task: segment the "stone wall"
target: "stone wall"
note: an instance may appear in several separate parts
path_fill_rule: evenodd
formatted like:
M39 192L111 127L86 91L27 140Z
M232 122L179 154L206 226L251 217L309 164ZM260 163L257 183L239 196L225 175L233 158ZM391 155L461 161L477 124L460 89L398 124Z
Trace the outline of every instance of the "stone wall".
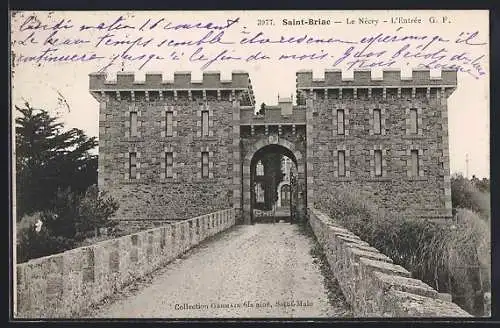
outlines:
M17 301L16 318L67 318L78 317L93 304L97 303L137 279L163 266L205 239L229 228L235 224L235 211L231 208L157 228L97 243L93 245L74 249L61 253L36 259L16 265L16 281Z
M365 192L378 206L407 215L437 219L451 219L451 191L449 165L447 99L453 91L456 84L456 72L443 72L442 78L430 78L429 71L414 71L411 79L402 79L398 71L385 71L382 79L372 79L370 72L354 71L354 78L348 81L342 79L341 72L326 72L324 80L311 79L312 72L297 72L297 85L309 114L308 129L312 131L308 136L308 164L313 167L314 195L324 195L337 185L347 185ZM382 176L375 176L374 152L380 150L382 154ZM345 151L345 176L338 176L338 151ZM417 109L418 130L414 134L410 129L410 109ZM337 133L337 110L344 110L344 133ZM411 150L418 151L418 176L412 174ZM380 133L374 131L374 109L381 110Z
M313 231L324 251L331 270L337 280L346 299L351 306L354 317L468 317L472 316L450 301L450 294L441 294L428 285L419 280L411 278L410 272L398 265L393 264L393 260L380 252L351 232L335 224L331 218L316 209L311 209L309 213L309 221Z
M233 172L233 102L226 100L217 101L209 98L205 101L199 101L184 99L145 100L136 95L134 101L107 96L101 109L99 144L99 188L108 192L119 201L120 207L115 216L124 219L186 219L193 216L209 213L219 208L232 206ZM129 128L129 112L134 110L138 112L138 136L132 137L127 135ZM209 136L201 136L201 110L206 108L209 112ZM129 179L129 155L132 151L137 154L137 179ZM165 136L165 111L173 111L173 136ZM209 177L201 177L202 152L209 152ZM172 177L166 176L166 152L172 152ZM201 207L205 212L199 212Z
M190 72L174 72L174 79L170 81L164 80L161 73L145 73L145 81L138 81L132 72L118 72L115 80L108 80L107 73L93 73L89 75L89 91L99 103L99 148L98 183L100 190L106 191L119 201L120 207L114 216L126 220L153 219L181 220L211 212L223 207L238 207L241 192L239 149L239 120L240 106L253 106L254 100L251 82L247 72L233 71L230 80L222 81L220 72L204 72L202 81L192 80ZM202 176L202 152L208 152L208 176ZM202 111L208 111L208 134L203 133ZM131 176L130 154L136 154L136 177ZM132 133L132 126L136 126L137 134Z

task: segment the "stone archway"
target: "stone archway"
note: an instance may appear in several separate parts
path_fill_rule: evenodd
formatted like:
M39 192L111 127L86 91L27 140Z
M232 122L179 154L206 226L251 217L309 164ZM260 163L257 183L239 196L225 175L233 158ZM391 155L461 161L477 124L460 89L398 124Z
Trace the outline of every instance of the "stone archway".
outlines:
M306 188L305 169L305 158L300 151L296 148L295 144L285 139L281 138L277 135L269 135L271 136L261 138L248 149L242 163L242 186L243 191L242 196L243 224L252 224L251 193L251 162L257 152L267 146L274 145L282 147L292 154L296 162L298 178L298 184L301 189L299 200L300 206L299 211L303 212L307 209L306 198L307 193L305 189Z

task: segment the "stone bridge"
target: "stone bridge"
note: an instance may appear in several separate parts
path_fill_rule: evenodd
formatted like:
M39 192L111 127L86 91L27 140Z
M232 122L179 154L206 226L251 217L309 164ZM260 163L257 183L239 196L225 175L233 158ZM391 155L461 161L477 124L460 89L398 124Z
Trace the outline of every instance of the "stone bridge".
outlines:
M223 210L80 248L26 262L16 266L15 318L129 318L298 318L327 317L331 318L354 317L465 317L470 315L450 301L450 296L441 294L421 281L412 278L409 272L347 230L335 224L332 219L314 208L307 211L308 226L279 222L271 224L236 225L235 208ZM320 248L326 256L317 257Z

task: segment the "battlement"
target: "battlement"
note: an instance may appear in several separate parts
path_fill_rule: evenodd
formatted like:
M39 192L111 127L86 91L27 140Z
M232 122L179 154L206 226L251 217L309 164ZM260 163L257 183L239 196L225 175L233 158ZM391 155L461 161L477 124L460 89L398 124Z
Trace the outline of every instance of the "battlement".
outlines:
M163 80L162 72L147 72L145 75L145 80L136 80L135 72L117 72L116 76L116 80L109 80L106 72L92 73L89 74L89 90L91 93L98 92L121 91L160 91L203 90L218 90L243 91L248 94L251 104L254 100L254 96L251 81L247 72L241 71L232 71L232 76L231 80L221 80L221 73L218 71L209 71L203 72L203 78L201 81L192 79L190 71L175 71L173 80Z
M220 76L221 72L215 71L203 72L203 79L200 81L192 80L190 71L176 71L174 74L174 81L163 80L162 73L156 72L146 72L144 81L136 80L134 72L117 72L116 80L108 80L106 72L100 73L93 73L89 74L90 82L89 86L91 91L104 90L129 89L143 90L156 89L248 89L252 89L250 78L248 73L243 71L232 71L232 80L221 80Z
M306 125L306 110L305 106L293 106L290 102L290 108L284 108L283 104L268 106L265 107L264 115L257 115L253 112L256 110L252 107L242 107L240 114L240 125Z
M426 87L432 86L455 87L457 84L457 71L453 70L442 70L439 77L431 76L430 71L426 70L414 69L411 76L407 77L402 76L400 70L384 70L382 78L373 77L371 70L353 70L353 78L346 78L342 76L342 70L325 70L325 75L324 79L314 79L312 70L301 70L296 73L297 90L304 89L320 88L361 87L413 87L417 86Z

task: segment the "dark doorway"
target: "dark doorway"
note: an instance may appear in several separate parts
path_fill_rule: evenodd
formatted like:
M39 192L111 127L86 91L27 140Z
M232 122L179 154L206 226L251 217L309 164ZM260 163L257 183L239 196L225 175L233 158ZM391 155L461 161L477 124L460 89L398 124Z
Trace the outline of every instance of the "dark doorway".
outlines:
M293 193L291 180L297 175L297 162L293 153L288 149L280 145L272 145L264 146L255 153L251 161L250 169L251 175L251 209L252 223L270 223L283 221L292 223L294 216L292 210L297 207L293 204Z

